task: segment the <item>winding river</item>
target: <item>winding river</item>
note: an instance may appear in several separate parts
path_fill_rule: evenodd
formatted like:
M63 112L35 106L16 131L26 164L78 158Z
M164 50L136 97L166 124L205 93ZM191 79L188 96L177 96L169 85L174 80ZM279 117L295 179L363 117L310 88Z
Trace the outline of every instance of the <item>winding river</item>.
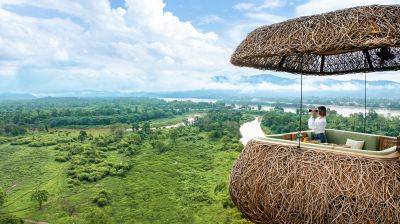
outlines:
M248 141L249 141L253 138L260 137L264 137L265 135L261 127L261 119L257 117L253 121L242 124L240 128L240 132L242 136L242 137L240 140L240 142L244 145L246 145Z

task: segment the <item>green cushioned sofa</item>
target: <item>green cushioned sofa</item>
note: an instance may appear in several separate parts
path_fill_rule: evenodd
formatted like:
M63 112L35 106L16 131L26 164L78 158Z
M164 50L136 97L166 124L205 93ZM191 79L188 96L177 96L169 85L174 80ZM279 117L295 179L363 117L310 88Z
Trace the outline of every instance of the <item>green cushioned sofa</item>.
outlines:
M347 139L351 139L359 141L365 141L364 145L363 150L376 151L378 151L379 144L379 140L380 136L378 135L366 134L354 132L337 130L331 129L327 129L325 133L327 138L328 143L332 143L340 145L344 145L346 143Z
M365 141L364 145L363 150L353 149L336 146L322 144L302 143L300 144L306 147L339 151L370 155L382 156L390 154L396 152L396 146L387 148L379 151L379 145L380 137L383 137L378 135L366 134L354 132L338 130L328 129L325 131L328 143L331 143L339 145L345 145L347 139L351 139L359 141ZM254 140L282 143L292 145L296 145L298 144L293 138L298 132L294 132L292 133L280 134L272 135L268 135L262 138L258 138ZM313 139L313 131L303 131L303 136L307 136ZM292 137L290 140L288 136Z

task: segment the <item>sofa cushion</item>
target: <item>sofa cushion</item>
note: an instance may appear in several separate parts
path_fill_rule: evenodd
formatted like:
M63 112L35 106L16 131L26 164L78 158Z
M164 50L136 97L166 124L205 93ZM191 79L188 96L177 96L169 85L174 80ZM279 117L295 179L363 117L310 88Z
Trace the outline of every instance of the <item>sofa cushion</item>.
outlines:
M349 146L353 149L363 149L363 148L365 141L356 141L351 139L347 139L346 143L345 145Z

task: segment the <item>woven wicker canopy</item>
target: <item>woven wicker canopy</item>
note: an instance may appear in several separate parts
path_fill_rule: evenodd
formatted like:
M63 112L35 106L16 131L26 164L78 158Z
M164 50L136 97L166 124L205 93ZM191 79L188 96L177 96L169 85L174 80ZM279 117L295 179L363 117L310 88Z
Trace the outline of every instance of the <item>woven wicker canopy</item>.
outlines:
M231 63L238 66L249 67L265 70L272 70L311 75L332 75L352 73L395 70L400 70L400 5L391 5L387 6L373 5L347 9L319 15L303 17L276 24L261 27L250 33L247 37L238 47L232 56Z

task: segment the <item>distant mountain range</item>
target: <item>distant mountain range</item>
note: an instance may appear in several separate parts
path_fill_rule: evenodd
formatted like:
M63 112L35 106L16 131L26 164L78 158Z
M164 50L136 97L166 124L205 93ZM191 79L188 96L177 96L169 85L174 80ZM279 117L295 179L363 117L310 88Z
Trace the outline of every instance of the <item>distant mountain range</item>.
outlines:
M242 76L239 81L239 83L243 83L254 84L254 85L262 83L270 83L278 85L289 85L294 84L298 81L296 79L292 79L286 78L281 77L268 74L259 74L261 75L246 76Z
M186 91L162 92L136 92L132 93L120 92L94 91L89 90L85 91L62 92L54 93L38 93L34 94L26 93L0 93L0 100L25 100L46 97L153 97L176 98L230 99L266 98L283 97L299 97L300 78L288 78L267 74L258 74L260 75L242 76L238 78L232 79L226 76L215 76L211 78L211 81L217 84L230 86L231 89L205 89ZM327 77L317 79L305 77L304 84L304 96L331 97L364 97L364 80L351 80L347 81L337 80ZM378 98L382 97L389 98L400 98L400 83L387 80L372 81L367 81L367 96L370 98Z
M267 74L258 74L260 75L243 76L238 79L231 79L225 76L216 76L211 79L216 83L223 84L228 84L238 86L239 91L236 93L247 98L248 96L281 97L299 97L300 78L288 78ZM327 77L318 78L306 76L308 77L304 77L303 87L305 95L325 97L364 97L365 80L338 80ZM387 80L367 80L367 96L376 98L381 97L400 98L400 83ZM241 87L248 91L240 91L240 87Z
M269 74L258 74L260 75L247 76L243 76L237 81L231 81L228 77L224 76L215 76L211 79L218 83L234 83L238 84L243 83L251 84L255 85L264 83L268 83L278 85L294 85L300 83L300 78L286 78L273 75ZM344 84L364 85L365 80L353 80L345 81L337 80L329 78L323 78L323 79L313 82L315 86L316 85L321 85L332 86ZM387 86L400 87L400 83L392 81L385 80L373 81L367 81L367 85L372 86Z

